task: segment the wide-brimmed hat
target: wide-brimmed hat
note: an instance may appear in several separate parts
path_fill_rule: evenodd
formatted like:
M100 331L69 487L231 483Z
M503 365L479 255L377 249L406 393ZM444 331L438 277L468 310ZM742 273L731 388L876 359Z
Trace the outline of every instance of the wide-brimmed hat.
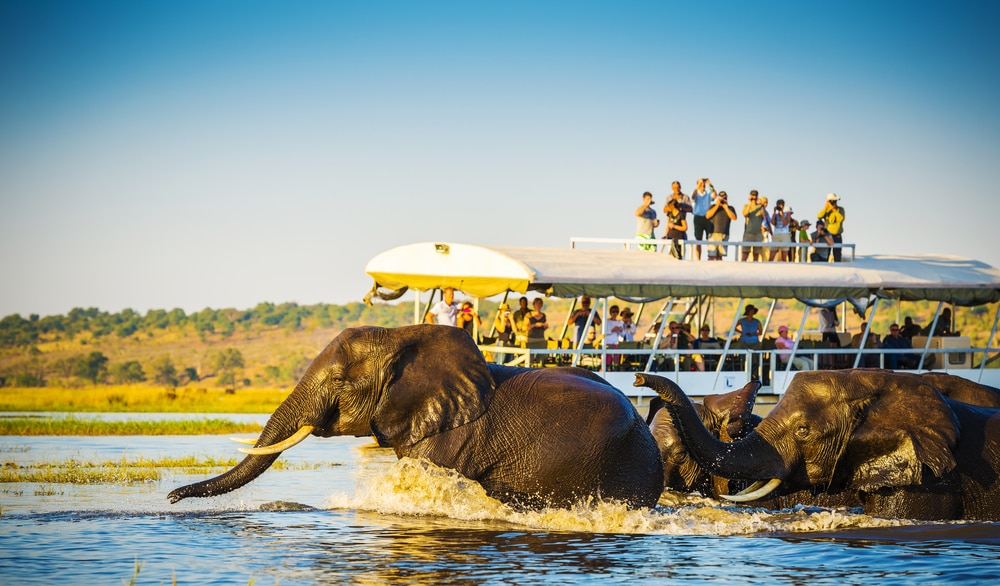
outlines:
M752 304L748 304L745 309L744 314L745 315L749 314L750 312L757 313L758 309L753 305Z
M499 310L503 311L504 310L508 310L511 308L510 307L507 303L503 303L499 305Z
M827 201L838 201L839 197L834 193L828 193L826 197Z
M625 316L632 316L633 314L632 310L628 308L624 308L626 309L621 310L620 315Z

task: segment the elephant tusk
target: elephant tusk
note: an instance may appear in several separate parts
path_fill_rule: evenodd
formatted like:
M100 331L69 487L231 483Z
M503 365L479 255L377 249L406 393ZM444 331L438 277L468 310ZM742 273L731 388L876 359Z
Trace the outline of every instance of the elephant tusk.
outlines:
M773 478L762 487L757 488L762 481L759 481L747 489L735 495L720 495L721 498L735 502L746 502L759 499L769 494L780 485L781 480L777 478ZM751 493L751 489L754 489Z
M239 443L254 446L259 438L241 438L231 437L230 440Z
M748 487L735 495L736 496L742 496L757 490L766 484L764 480L758 480Z
M304 425L294 434L288 438L278 443L268 446L249 448L240 448L239 451L252 455L270 455L279 453L296 445L305 439L313 430L315 426Z

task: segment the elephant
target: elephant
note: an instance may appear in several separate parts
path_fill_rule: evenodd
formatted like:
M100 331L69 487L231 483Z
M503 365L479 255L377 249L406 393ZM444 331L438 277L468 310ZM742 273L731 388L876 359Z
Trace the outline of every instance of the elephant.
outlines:
M317 355L289 395L272 413L254 447L242 450L250 454L230 470L214 478L175 489L169 495L169 501L223 494L247 484L266 470L282 452L311 435L326 437L338 435L373 436L381 446L393 449L398 457L422 458L480 483L489 496L521 509L571 505L589 496L619 501L631 508L654 508L663 489L663 468L659 450L642 417L623 393L592 372L574 367L532 369L488 364L467 331L451 326L423 324L395 328L361 327L344 330Z
M689 399L673 385L649 385L662 397L683 441L695 460L709 473L731 479L755 481L755 485L730 499L745 502L768 498L772 505L787 496L805 493L824 496L823 503L859 506L870 515L926 520L965 519L987 521L1000 521L1000 409L973 405L946 396L921 376L876 369L798 372L774 409L743 439L730 443L722 442L706 429ZM645 375L643 382L649 384L652 375Z
M680 492L699 492L703 495L716 498L729 492L729 480L710 475L701 468L683 444L668 412L662 408L666 404L660 397L652 397L646 421L659 447L664 464L664 482L666 488ZM727 442L742 438L758 424L761 418L752 412L761 383L755 379L740 389L728 393L707 396L699 403L692 404L706 428L716 437ZM667 378L655 377L659 382L654 384L676 385ZM640 374L639 381L644 380Z

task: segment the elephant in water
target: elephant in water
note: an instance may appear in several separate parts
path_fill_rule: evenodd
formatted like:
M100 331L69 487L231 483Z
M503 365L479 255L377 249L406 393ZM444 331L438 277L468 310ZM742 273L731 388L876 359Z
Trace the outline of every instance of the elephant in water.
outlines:
M666 488L680 492L699 492L703 495L715 498L730 491L730 483L728 479L710 475L695 460L689 450L685 447L668 411L663 408L665 403L659 396L651 399L646 420L659 447L664 464L664 480ZM742 388L728 393L707 396L699 403L692 404L704 425L713 435L723 441L729 442L740 439L756 427L761 418L752 413L758 391L761 385L759 381L752 381ZM661 384L676 386L673 382L665 378L657 377ZM637 386L644 385L637 381ZM640 376L639 381L645 380Z
M706 429L692 403L676 386L662 384L661 377L642 375L642 379L662 397L684 443L699 464L709 473L727 478L756 481L751 488L729 499L740 501L755 501L805 491L862 506L867 514L899 518L1000 520L1000 408L972 405L949 397L945 394L991 400L987 386L971 390L950 380L875 369L799 372L776 407L744 439L730 443L721 442ZM944 394L928 381L946 388Z
M398 457L423 458L479 482L490 496L519 507L568 506L589 496L622 501L632 507L654 507L663 489L663 467L659 451L646 424L627 397L595 374L580 368L526 369L487 364L471 337L461 328L428 324L395 328L361 327L343 331L315 358L293 391L271 415L249 456L221 476L175 489L169 496L170 502L225 493L247 484L267 469L281 453L311 435L326 437L337 435L374 436L382 446L393 448Z

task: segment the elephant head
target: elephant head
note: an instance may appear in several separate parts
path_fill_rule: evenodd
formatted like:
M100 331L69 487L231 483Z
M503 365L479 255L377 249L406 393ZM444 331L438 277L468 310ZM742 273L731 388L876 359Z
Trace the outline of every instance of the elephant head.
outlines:
M729 480L713 476L703 470L684 445L668 411L663 409L665 402L658 396L651 400L646 422L659 447L664 463L664 479L666 487L681 492L697 491L707 496L718 496L729 491ZM722 441L730 442L740 439L750 432L762 419L752 412L761 383L753 380L742 388L728 393L706 396L701 403L694 403L693 406L706 429ZM653 389L671 387L680 392L679 388L673 381L657 375L637 374L635 386L647 386Z
M226 493L247 484L266 470L282 452L311 435L326 437L337 435L375 436L381 445L401 450L426 438L466 424L480 417L488 408L494 394L494 384L487 366L473 341L463 329L436 325L416 325L392 329L363 327L346 330L331 342L313 361L295 388L269 418L254 448L246 450L250 455L230 470L218 477L175 489L168 497L172 503L188 497L204 497ZM462 368L448 368L449 364L459 364Z
M710 473L727 478L757 481L750 489L733 497L721 495L731 500L748 501L763 498L780 486L785 494L799 490L844 491L877 491L893 487L925 486L945 476L957 466L953 451L958 440L959 424L947 401L930 385L916 377L875 369L862 369L851 371L819 371L798 373L775 408L744 439L730 443L722 442L706 429L691 402L681 391L670 387L656 388L677 426L684 443L699 464Z

